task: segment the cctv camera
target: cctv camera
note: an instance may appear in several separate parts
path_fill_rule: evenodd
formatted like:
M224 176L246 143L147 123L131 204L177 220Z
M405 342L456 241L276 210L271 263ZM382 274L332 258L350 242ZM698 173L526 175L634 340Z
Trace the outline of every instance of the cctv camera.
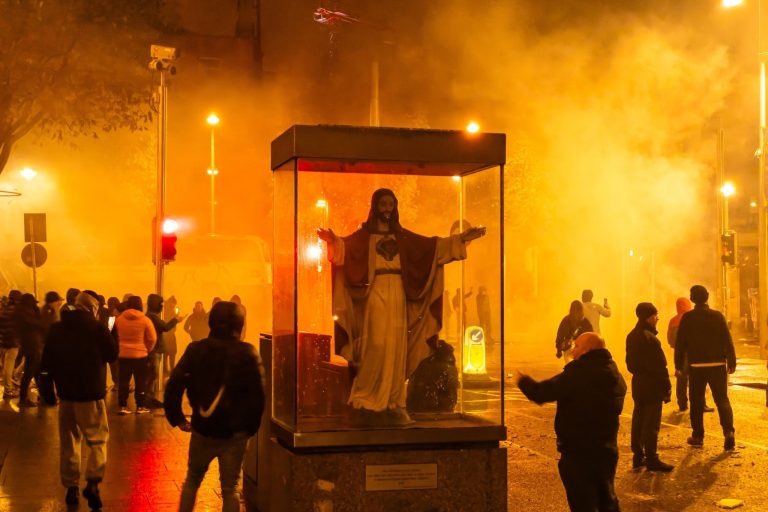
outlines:
M168 47L157 45L151 45L150 53L152 58L162 60L172 61L179 57L180 52L176 48Z

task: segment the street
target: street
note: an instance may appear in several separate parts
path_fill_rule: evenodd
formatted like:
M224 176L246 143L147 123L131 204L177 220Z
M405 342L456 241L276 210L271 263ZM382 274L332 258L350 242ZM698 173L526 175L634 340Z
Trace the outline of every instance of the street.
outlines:
M724 498L742 499L745 505L738 510L768 511L768 495L765 491L765 475L768 471L768 410L765 406L765 386L767 374L764 360L757 359L758 351L756 346L737 343L738 369L730 379L729 395L734 411L737 449L730 454L723 452L723 437L716 412L705 414L705 443L703 448L692 448L685 442L691 432L688 413L679 412L675 400L664 405L658 448L661 459L676 466L669 474L631 470L630 428L633 403L629 389L621 417L618 442L620 455L616 476L616 489L623 512L660 512L717 510L715 503ZM566 499L557 471L557 455L553 425L555 409L554 403L539 406L527 400L514 385L514 380L508 378L506 398L507 447L509 451L508 483L509 511L568 511ZM544 379L561 371L553 356L549 362L513 361L529 371L535 379ZM627 374L622 354L618 354L616 361L630 388L631 377ZM708 392L708 404L714 404Z

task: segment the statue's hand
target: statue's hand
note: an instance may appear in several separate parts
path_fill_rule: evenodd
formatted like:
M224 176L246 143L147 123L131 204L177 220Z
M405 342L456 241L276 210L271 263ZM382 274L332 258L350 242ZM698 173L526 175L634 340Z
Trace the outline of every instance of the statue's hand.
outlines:
M336 236L330 228L328 229L318 228L317 231L319 238L327 243L332 243L336 240Z
M461 236L462 241L467 242L481 237L486 234L486 227L481 226L479 227L473 227L469 228L462 233Z

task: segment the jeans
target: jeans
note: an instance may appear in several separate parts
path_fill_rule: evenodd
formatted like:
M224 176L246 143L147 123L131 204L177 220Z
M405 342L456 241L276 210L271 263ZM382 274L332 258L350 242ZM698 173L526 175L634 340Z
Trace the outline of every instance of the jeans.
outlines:
M221 487L221 492L223 503L222 512L240 512L240 500L238 487L243 459L247 443L249 438L246 433L237 433L230 439L221 439L206 437L192 430L189 448L188 467L187 475L182 487L179 512L191 512L194 507L197 492L212 460L218 458Z
M726 437L734 433L733 412L727 393L727 370L725 365L710 367L689 367L690 399L690 418L694 438L704 438L703 408L705 403L705 396L706 386L709 385L718 413L723 433Z
M633 454L637 457L646 457L649 461L657 459L657 442L661 419L662 407L662 401L652 402L639 402L635 401L631 427L631 446Z
M4 361L3 366L4 384L5 388L3 392L10 393L14 390L13 377L15 366L15 362L19 351L18 347L13 348L6 348L3 357Z
M21 380L19 397L20 401L24 401L27 398L29 390L29 385L33 378L34 378L36 384L39 388L40 356L33 352L26 352L24 358L24 372Z
M106 469L107 453L107 442L109 435L105 401L101 400L85 402L74 402L61 400L59 407L60 465L60 475L62 484L66 487L78 487L80 476L81 450L84 441L87 453L86 458L85 476L87 481L100 482L103 478Z
M607 452L603 454L592 453L585 455L561 453L561 457L558 466L561 479L565 489L569 506L572 512L619 512L620 510L614 487L614 481L618 456L617 452L611 453Z
M146 375L148 371L148 357L135 359L125 358L119 358L118 363L119 368L118 373L119 382L118 387L118 401L121 408L127 407L131 377L134 377L136 407L145 407L145 397Z

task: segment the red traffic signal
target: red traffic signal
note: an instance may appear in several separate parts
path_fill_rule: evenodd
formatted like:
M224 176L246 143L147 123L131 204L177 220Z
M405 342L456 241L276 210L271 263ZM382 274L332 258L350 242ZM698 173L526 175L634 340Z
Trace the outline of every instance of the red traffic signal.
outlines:
M174 261L177 253L175 246L177 239L176 231L178 226L176 221L172 219L165 219L162 224L161 247L161 258L165 261Z

